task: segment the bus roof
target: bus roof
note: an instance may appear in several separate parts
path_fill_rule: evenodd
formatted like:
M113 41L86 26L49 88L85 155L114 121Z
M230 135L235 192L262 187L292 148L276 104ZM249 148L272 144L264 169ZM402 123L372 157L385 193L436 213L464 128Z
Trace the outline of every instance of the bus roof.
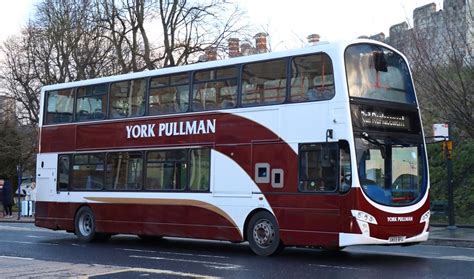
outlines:
M152 70L145 70L140 72L136 72L124 74L77 81L44 86L41 91L46 91L90 85L101 83L113 82L155 76L185 72L215 68L220 67L230 66L238 64L255 62L259 61L275 59L297 55L301 55L319 52L325 52L329 54L345 49L349 45L359 43L365 43L378 44L390 48L392 47L378 41L363 39L356 39L358 40L342 41L331 43L322 42L315 45L302 48L288 50L284 51L265 53L213 61L190 64Z

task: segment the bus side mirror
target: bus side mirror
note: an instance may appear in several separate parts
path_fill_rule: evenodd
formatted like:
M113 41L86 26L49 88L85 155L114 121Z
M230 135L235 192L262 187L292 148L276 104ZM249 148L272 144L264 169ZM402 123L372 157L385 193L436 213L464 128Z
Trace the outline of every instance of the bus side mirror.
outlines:
M376 51L374 52L373 53L374 65L377 72L386 72L388 71L387 66L387 62L385 56L385 54L381 51Z

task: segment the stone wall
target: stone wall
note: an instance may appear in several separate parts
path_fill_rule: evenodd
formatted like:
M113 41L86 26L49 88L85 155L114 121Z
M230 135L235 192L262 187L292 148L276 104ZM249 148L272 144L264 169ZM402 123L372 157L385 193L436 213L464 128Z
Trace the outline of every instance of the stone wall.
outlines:
M408 58L412 64L416 64L419 57L418 52L421 48L434 63L446 63L451 61L456 58L471 61L473 53L474 44L473 37L474 31L473 14L474 0L444 0L443 5L443 10L438 10L435 3L428 4L417 8L413 11L413 27L404 22L391 26L389 36L385 39L378 34L370 37L387 43L403 52ZM456 51L456 57L452 54Z

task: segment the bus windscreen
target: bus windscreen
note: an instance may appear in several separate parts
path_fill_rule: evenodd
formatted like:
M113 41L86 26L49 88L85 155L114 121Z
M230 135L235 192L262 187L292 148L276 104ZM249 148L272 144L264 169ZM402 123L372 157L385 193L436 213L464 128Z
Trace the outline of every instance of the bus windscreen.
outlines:
M414 90L411 80L408 66L402 56L388 49L378 45L368 44L357 44L348 47L345 52L345 63L350 97L371 99L416 105Z

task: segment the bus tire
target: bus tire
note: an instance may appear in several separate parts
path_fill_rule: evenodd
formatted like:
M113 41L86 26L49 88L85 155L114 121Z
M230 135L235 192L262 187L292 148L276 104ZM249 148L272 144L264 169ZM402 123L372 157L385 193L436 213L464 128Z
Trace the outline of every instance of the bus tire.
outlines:
M86 243L94 241L97 235L96 230L95 215L90 207L85 206L80 208L76 215L75 220L75 233L80 242Z
M251 250L256 254L260 256L269 256L275 253L283 248L283 245L281 243L279 233L279 228L277 223L273 215L266 211L261 211L253 215L250 220L248 225L246 234Z

